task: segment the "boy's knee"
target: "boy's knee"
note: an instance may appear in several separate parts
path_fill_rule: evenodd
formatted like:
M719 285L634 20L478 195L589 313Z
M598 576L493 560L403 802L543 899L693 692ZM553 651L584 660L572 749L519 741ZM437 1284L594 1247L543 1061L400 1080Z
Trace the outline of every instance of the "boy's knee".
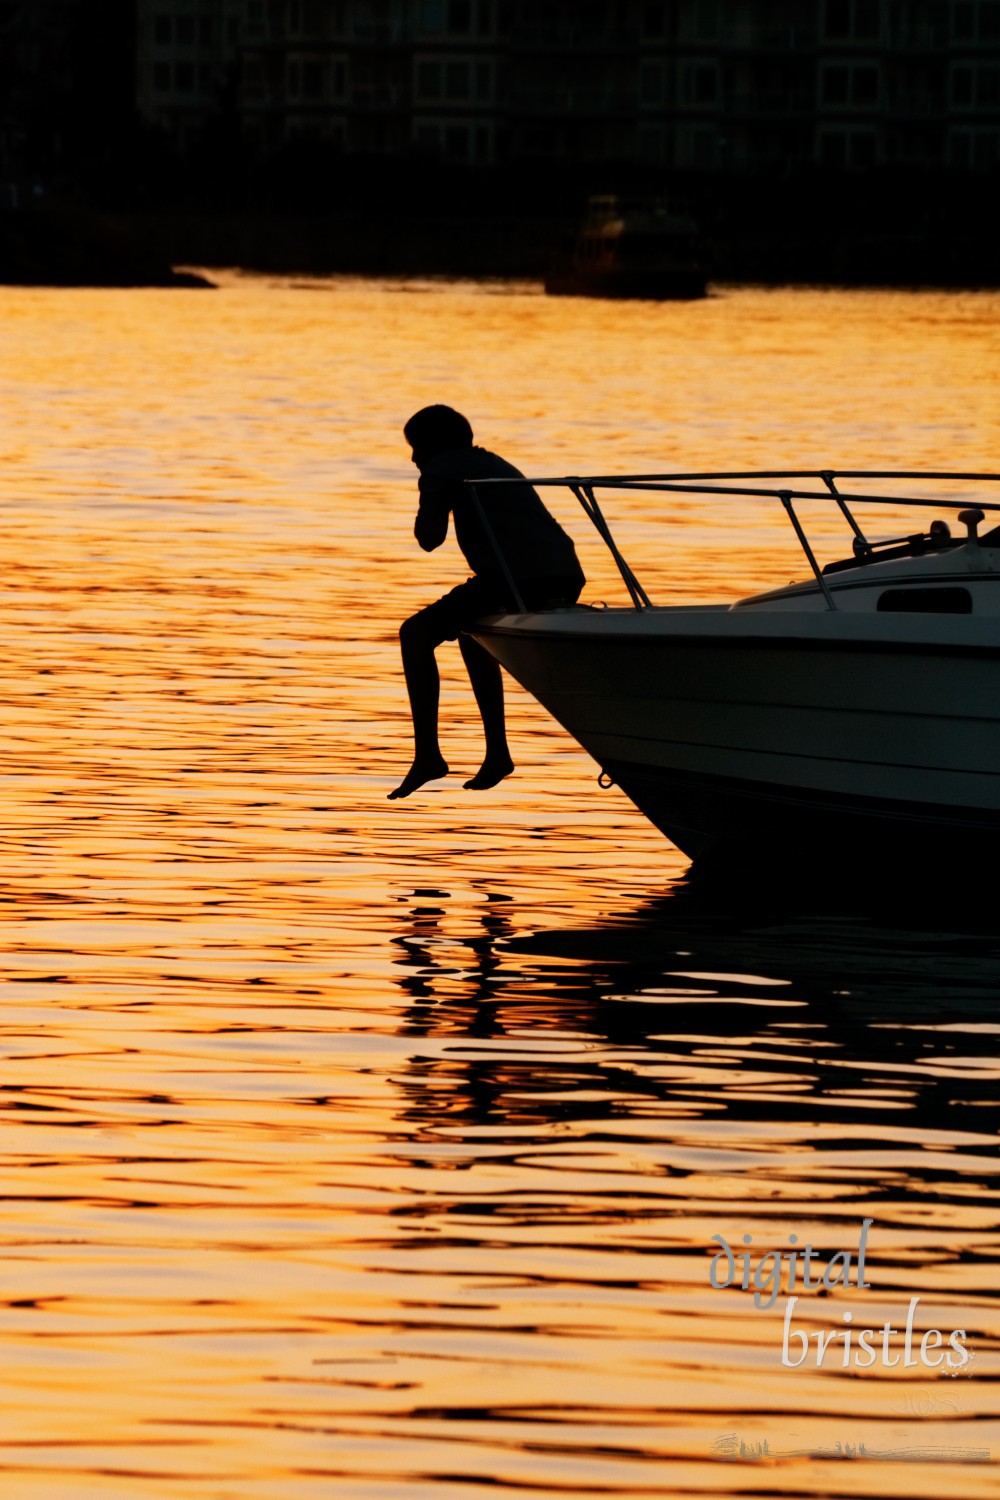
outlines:
M401 646L404 650L410 647L417 647L430 644L425 620L422 618L423 612L419 612L403 621L399 629L399 638Z

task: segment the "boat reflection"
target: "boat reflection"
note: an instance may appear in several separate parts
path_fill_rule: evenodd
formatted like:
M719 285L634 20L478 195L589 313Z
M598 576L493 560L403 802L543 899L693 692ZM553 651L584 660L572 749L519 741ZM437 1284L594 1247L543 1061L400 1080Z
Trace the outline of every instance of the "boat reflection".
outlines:
M626 1297L647 1299L640 1369L657 1371L656 1410L632 1407L629 1381L597 1403L578 1396L572 1422L647 1422L658 1431L697 1430L706 1444L742 1434L769 1442L770 1450L828 1457L846 1429L873 1462L909 1456L934 1434L937 1462L965 1461L967 1431L939 1412L901 1447L896 1382L868 1381L861 1421L856 1382L815 1368L808 1391L779 1361L783 1312L757 1313L746 1291L718 1292L709 1282L709 1259L720 1240L764 1254L808 1244L825 1260L856 1246L863 1219L872 1220L871 1282L849 1302L859 1327L893 1326L914 1296L929 1318L964 1329L974 1353L976 1383L962 1383L967 1416L987 1422L1000 1347L989 1285L1000 1251L995 1227L998 937L988 925L930 926L925 908L820 918L781 907L773 890L757 912L733 916L707 898L704 871L672 888L591 922L525 932L520 901L487 890L474 908L442 890L413 893L397 945L409 1056L395 1077L407 1159L433 1170L440 1236L466 1267L488 1260L468 1295L494 1285L498 1306L521 1298L525 1316L555 1327L567 1303L612 1341ZM841 1329L844 1304L819 1291L797 1306L810 1328ZM523 1403L517 1412L549 1423L551 1439L566 1439L566 1414ZM400 1208L415 1252L427 1238L411 1210ZM874 1470L866 1494L897 1493ZM526 1271L522 1251L530 1243L537 1257Z

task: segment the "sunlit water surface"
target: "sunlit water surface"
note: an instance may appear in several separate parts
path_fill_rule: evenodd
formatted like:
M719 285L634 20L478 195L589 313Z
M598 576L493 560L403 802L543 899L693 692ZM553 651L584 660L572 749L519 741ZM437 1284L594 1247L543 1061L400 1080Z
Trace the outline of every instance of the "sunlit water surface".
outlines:
M517 776L487 795L462 791L481 746L457 651L445 659L444 737L455 775L404 804L385 801L410 756L395 633L400 618L465 575L453 543L427 557L412 542L414 483L399 428L416 406L443 399L469 412L480 438L532 473L817 466L997 469L1000 450L998 295L725 289L694 306L548 301L533 286L271 282L228 275L217 293L0 290L4 661L0 701L4 930L2 1476L16 1500L130 1496L201 1500L608 1495L986 1496L998 1494L998 952L990 871L981 875L986 904L855 909L850 890L810 916L748 885L719 904L688 889L684 862L519 689L509 695ZM655 600L729 598L802 574L803 562L780 514L623 496L610 508L625 550ZM752 1287L711 1285L713 1254L814 1248L816 1266L857 1248L868 1217L866 1285L798 1292L791 1330L814 1334L801 1368L781 1364L786 1295L755 1308ZM622 597L571 498L552 502L579 540L592 600ZM897 1333L863 1369L845 1359L844 1329L902 1328L916 1296L910 1366ZM953 1372L917 1357L927 1331L963 1331L971 1359ZM815 1333L839 1333L817 1367Z

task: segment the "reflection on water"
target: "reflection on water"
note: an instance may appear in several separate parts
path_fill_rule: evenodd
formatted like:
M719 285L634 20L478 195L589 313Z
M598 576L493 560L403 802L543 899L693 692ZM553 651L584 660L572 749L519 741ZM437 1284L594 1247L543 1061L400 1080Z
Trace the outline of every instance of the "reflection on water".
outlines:
M186 294L4 292L0 378L8 421L0 483L9 558L0 603L7 646L0 707L4 930L3 1474L17 1500L118 1496L256 1497L616 1494L985 1496L997 1493L997 935L987 880L867 892L858 876L825 892L803 878L692 871L521 693L511 693L517 777L481 799L448 782L401 806L384 800L409 755L395 623L456 578L456 553L421 557L410 542L414 485L398 432L410 410L439 397L483 414L483 437L535 470L810 464L996 466L996 296L727 291L703 307L623 308L543 299L527 288L284 285L232 278L211 304ZM799 565L778 523L714 512L708 547L695 510L658 518L638 505L622 517L626 550L654 593L718 598L787 579ZM811 1245L818 1267L857 1248L868 1218L867 1286L787 1287L788 1255ZM752 1268L781 1251L787 1284L774 1299L709 1279L721 1240L741 1256L747 1235ZM456 771L479 764L478 726L456 661L444 695L449 757ZM844 1344L847 1328L874 1330L870 1365ZM592 598L612 587L591 554Z
M523 1398L489 1414L545 1424L535 1438L574 1454L594 1444L593 1426L604 1428L594 1480L613 1449L608 1485L669 1487L657 1461L692 1457L700 1434L719 1460L736 1454L835 1457L841 1444L874 1460L986 1461L995 1431L976 1421L997 1411L981 1380L995 1344L997 936L789 918L740 925L675 892L581 927L517 936L510 906L489 896L479 908L481 932L468 931L463 987L436 954L450 945L447 892L414 892L401 986L412 999L409 1034L456 1041L417 1060L402 1085L436 1160L443 1136L451 1164L474 1174L452 1193L453 1235L508 1300L530 1307L538 1351L557 1371L576 1364L573 1400ZM962 1329L973 1354L944 1391L921 1365L904 1388L880 1360L865 1389L843 1374L841 1347L801 1384L781 1365L783 1300L773 1314L751 1306L752 1290L710 1288L705 1247L752 1242L755 1256L812 1244L821 1264L856 1245L866 1217L874 1221L868 1290L812 1300L798 1327L842 1330L845 1307L859 1326L904 1328L911 1297L918 1296L917 1336L938 1325ZM948 1493L948 1479L880 1472L861 1481L865 1493ZM579 1336L581 1320L594 1348L574 1362L566 1340ZM487 1244L506 1253L502 1269L482 1253ZM827 1482L796 1475L794 1492ZM967 1474L953 1492L974 1492Z

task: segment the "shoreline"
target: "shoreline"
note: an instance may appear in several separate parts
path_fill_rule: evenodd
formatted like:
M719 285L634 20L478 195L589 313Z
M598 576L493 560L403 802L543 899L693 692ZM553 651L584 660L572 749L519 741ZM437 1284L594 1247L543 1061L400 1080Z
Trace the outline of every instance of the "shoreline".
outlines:
M0 216L0 284L19 285L172 286L202 284L174 266L292 275L420 276L475 279L543 279L567 236L566 218L539 214L520 216L433 216L403 222L398 214L351 212L337 214L177 211L110 213L35 210ZM973 290L1000 286L1000 269L977 236L872 235L845 228L820 234L808 227L782 232L780 225L736 235L730 230L704 234L704 263L709 283Z

